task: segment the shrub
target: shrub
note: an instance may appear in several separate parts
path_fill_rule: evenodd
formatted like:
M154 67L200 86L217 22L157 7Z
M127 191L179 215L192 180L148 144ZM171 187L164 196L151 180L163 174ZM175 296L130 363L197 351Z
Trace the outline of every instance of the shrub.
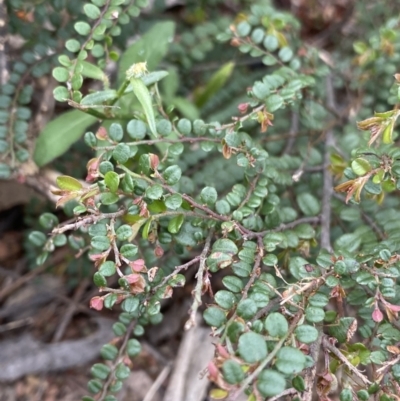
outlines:
M10 1L11 29L28 38L46 20L59 28L62 8L69 14L68 23L56 32L66 45L64 51L45 28L34 45L28 42L19 61L13 62L8 85L3 85L0 100L2 121L0 149L5 156L0 168L3 177L20 172L19 166L30 157L25 146L32 86L18 84L20 77L45 75L54 64L52 75L59 84L53 91L55 99L73 108L48 123L36 140L33 161L41 168L64 154L82 136L94 155L87 163L86 183L66 174L57 177L57 205L71 211L75 221L59 223L56 216L47 212L39 221L45 231L32 231L29 240L42 250L36 261L42 264L54 249L67 243L82 257L93 261L93 280L100 293L91 300L91 307L98 310L120 304L122 311L113 333L121 340L101 348L105 363L93 365L89 391L100 394L98 399L111 400L130 372L124 356L135 357L140 351L139 337L145 326L162 320L161 301L174 296L174 289L185 285L185 269L196 269L196 284L185 330L193 326L205 292L212 290L212 276L221 271L224 288L216 292L202 314L216 341L215 358L208 364L208 378L215 384L211 397L233 400L244 391L250 400L275 399L283 394L310 401L314 390L323 401L337 390L341 400L365 400L375 393L380 400L396 399L399 387L399 222L399 156L395 126L398 115L400 42L398 31L397 7L385 1L375 5L356 4L343 24L332 19L316 39L300 25L313 15L294 15L273 6L272 2L234 2L241 14L219 17L218 11L225 10L223 1L185 5L184 21L167 20L156 13L137 20L147 1L95 0L88 2L53 0L35 6L33 23L23 25L13 13L16 1ZM140 29L141 37L129 45L131 19ZM371 26L368 15L374 15L379 23ZM316 369L321 356L325 362L323 369Z

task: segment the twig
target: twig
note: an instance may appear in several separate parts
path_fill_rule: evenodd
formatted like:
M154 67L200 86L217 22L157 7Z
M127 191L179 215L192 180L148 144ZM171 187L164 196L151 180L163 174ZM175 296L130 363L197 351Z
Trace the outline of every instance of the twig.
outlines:
M126 209L122 209L118 211L113 213L107 213L93 214L87 217L80 219L74 223L62 225L57 227L52 230L52 235L55 235L63 233L67 231L76 230L86 225L90 225L104 219L111 219L119 217L126 213Z
M66 329L72 318L74 314L77 309L77 305L81 298L89 282L87 278L84 278L80 283L75 292L72 302L67 309L64 315L62 320L57 328L56 332L55 332L53 337L52 342L59 342L63 336Z
M371 383L358 369L354 367L340 351L340 350L330 343L328 337L325 335L323 335L322 342L323 347L329 351L337 357L348 369L364 383L364 385L369 386Z
M171 369L171 364L167 364L169 365L165 366L156 379L148 391L146 395L143 400L144 401L151 401L153 400L156 393L170 373Z
M0 326L0 333L4 332L18 328L25 326L30 325L33 323L33 319L32 317L28 317L28 318L21 319L14 321L1 325Z
M271 362L280 349L287 339L293 332L297 326L298 323L303 314L303 311L298 311L295 316L290 325L288 331L279 341L274 348L269 354L251 374L244 380L240 388L227 399L230 401L234 401L245 391L249 384L253 382L267 365Z
M196 317L197 311L201 303L201 298L203 286L203 282L204 274L206 270L206 261L207 255L209 251L212 238L214 234L213 228L209 233L205 242L205 244L200 256L199 268L196 275L197 281L194 292L194 297L192 305L190 311L190 316L184 326L185 330L189 330L192 327L196 325Z
M4 299L9 295L18 289L18 288L32 280L32 279L46 270L51 266L56 264L60 262L65 259L66 253L66 249L54 254L54 256L49 261L42 265L37 267L33 270L17 279L15 282L10 284L6 287L0 291L0 303Z
M322 206L321 223L321 248L325 248L330 252L332 251L330 234L331 218L331 199L333 192L333 178L331 173L328 168L330 164L330 147L334 145L333 130L329 128L326 132L325 141L324 161L323 182ZM326 79L327 103L330 108L335 109L336 107L334 95L334 91L332 81L332 76L328 75Z
M175 267L174 271L170 274L164 277L161 283L156 286L152 288L152 293L154 293L160 288L166 284L169 280L170 279L174 277L181 271L185 269L186 269L192 265L197 263L200 260L201 256L200 254L188 262L184 264Z
M268 398L268 401L276 401L282 397L287 396L293 396L297 394L298 392L294 388L290 388L283 391L283 392L271 398Z
M118 354L116 358L111 367L111 372L108 377L107 381L104 383L101 394L97 400L100 401L104 400L108 392L108 389L112 383L115 379L115 371L118 364L120 363L124 356L126 347L129 339L135 327L136 323L136 319L134 319L128 326L123 338L123 341L119 349Z
M257 174L254 179L250 184L246 195L242 202L240 204L237 208L237 210L241 209L242 207L246 205L251 196L254 191L256 185L259 179L260 175L261 174Z
M258 248L257 256L255 260L250 278L243 290L242 293L240 302L246 299L249 291L255 280L259 277L260 273L260 267L263 254L263 245L261 237L258 237ZM227 329L233 321L237 318L237 311L236 309L230 318L226 325ZM221 342L224 341L227 334L227 330L226 328L221 338Z
M221 139L212 138L208 137L181 137L183 138L176 139L160 138L158 139L144 140L133 142L129 142L125 143L129 146L150 145L161 143L168 143L172 144L177 143L186 143L186 142L190 143L205 142L203 141L211 142L220 143ZM95 147L94 149L98 151L105 151L112 150L118 145L111 145L109 146Z
M4 0L0 0L0 86L5 85L8 81L9 77L8 60L9 55L8 54L8 30L9 26L7 12L7 7Z
M284 150L283 149L283 154L290 154L294 145L296 138L297 134L299 131L299 116L298 112L292 111L291 116L291 125L289 133L289 137Z
M317 340L311 344L310 349L310 355L314 361L314 365L310 368L306 370L305 377L305 390L303 398L303 401L312 401L313 397L313 391L315 384L315 378L317 371L317 367L319 358L320 350L321 352L322 331L320 331Z
M377 235L378 235L379 239L384 240L387 238L385 234L379 227L370 217L367 213L366 213L359 207L360 212L363 219L373 230ZM345 203L345 198L339 194L335 193L332 196L339 200Z

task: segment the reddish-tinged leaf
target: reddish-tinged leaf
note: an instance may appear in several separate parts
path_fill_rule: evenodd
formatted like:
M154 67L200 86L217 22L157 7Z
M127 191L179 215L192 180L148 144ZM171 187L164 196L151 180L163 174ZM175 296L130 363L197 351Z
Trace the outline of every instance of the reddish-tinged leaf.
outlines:
M207 368L209 375L210 379L217 379L219 371L217 367L216 366L213 361L210 361L208 364Z
M93 297L90 301L90 307L94 309L99 311L103 309L104 303L104 301L102 297L96 296L97 297Z
M226 348L221 345L222 344L217 344L216 347L218 355L224 358L230 358L230 354L229 353L226 349Z
M143 259L139 259L134 261L133 261L129 264L131 268L133 273L138 273L143 271L144 269L145 271L145 262Z
M96 133L96 135L97 139L102 140L107 140L108 138L108 136L107 131L105 127L101 126Z
M157 170L157 168L159 164L159 157L157 155L149 153L150 163L150 168L153 170Z
M140 274L134 274L136 273L132 274L124 276L124 277L129 284L133 284L139 281L141 277Z
M378 323L382 321L383 319L383 315L379 308L376 307L373 312L372 315L372 319L376 322Z

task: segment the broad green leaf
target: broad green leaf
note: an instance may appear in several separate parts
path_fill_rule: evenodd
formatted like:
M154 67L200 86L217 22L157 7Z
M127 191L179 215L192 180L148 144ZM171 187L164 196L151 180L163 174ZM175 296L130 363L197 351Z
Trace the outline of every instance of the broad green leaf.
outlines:
M195 90L194 98L196 106L200 108L204 106L219 90L223 88L223 87L230 77L233 71L234 67L234 62L229 62L225 64L210 77L205 87Z
M77 191L81 190L83 186L82 185L78 180L72 177L68 176L58 176L56 180L57 185L61 190L72 191Z
M145 85L141 79L133 77L134 78L130 78L130 83L133 88L133 90L141 105L145 114L151 133L153 138L158 138L154 113L151 96L149 90Z
M48 123L40 134L35 144L35 148L33 157L36 164L41 167L47 164L59 156L65 153L73 143L74 143L82 136L86 129L97 121L97 118L77 110L73 110L65 113Z
M174 35L175 27L175 23L171 21L155 23L141 38L130 46L122 55L119 62L118 75L118 79L121 83L125 78L125 73L133 63L146 62L149 70L151 71L155 69L168 51L169 44L172 42Z

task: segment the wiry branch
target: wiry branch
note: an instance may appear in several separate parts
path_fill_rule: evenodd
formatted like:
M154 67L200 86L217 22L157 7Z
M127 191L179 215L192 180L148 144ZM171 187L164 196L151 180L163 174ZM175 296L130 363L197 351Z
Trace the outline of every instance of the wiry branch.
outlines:
M326 335L324 335L322 339L322 343L323 347L324 348L336 356L348 369L364 383L364 385L369 386L371 383L366 376L365 376L355 367L348 360L341 352L341 351L332 344L331 343Z
M299 116L298 112L292 111L291 118L291 125L289 133L289 137L284 150L283 149L283 154L290 154L294 145L296 138L297 135L299 131Z
M330 164L330 148L334 145L333 132L332 128L326 131L325 142L324 162L323 181L322 208L321 225L321 248L325 248L330 252L332 251L330 234L331 218L331 199L333 191L333 178L331 173L328 168ZM332 76L328 74L326 81L327 99L327 103L330 108L335 109L335 105L334 90L332 82Z
M205 242L203 250L200 256L199 268L196 275L197 281L194 292L194 297L192 305L190 311L190 316L188 320L185 324L185 330L188 330L196 324L196 317L197 311L201 303L201 299L204 281L204 276L206 269L206 261L207 255L209 251L212 238L214 234L213 228L209 233Z
M76 222L59 226L53 229L52 234L54 235L61 234L68 231L74 231L84 226L94 224L104 219L114 219L123 216L126 212L125 208L113 213L107 213L93 214L84 218L77 220Z

